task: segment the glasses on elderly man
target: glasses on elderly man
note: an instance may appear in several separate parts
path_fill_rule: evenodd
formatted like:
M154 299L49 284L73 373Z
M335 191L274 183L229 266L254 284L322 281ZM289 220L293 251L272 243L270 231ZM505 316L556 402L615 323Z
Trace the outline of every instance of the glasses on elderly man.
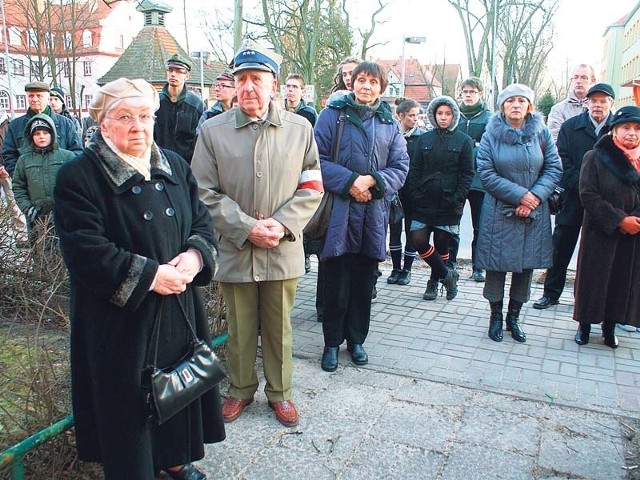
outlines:
M123 114L116 117L107 117L107 118L115 120L121 124L128 126L133 124L137 118L142 124L149 124L155 122L156 116L149 114L143 114L135 115Z

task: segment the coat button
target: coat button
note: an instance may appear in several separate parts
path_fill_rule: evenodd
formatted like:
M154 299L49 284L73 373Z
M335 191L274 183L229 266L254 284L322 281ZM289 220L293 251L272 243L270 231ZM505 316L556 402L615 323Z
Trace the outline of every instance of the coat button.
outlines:
M175 215L175 212L173 208L169 207L165 210L165 214L169 217L171 217Z
M137 195L141 193L142 192L142 188L140 186L136 185L134 186L133 186L131 190L134 195Z
M143 218L147 221L149 221L153 219L153 213L150 211L145 211L143 215Z
M260 279L259 275L255 275L254 277L254 281L257 282L261 281L260 280Z
M162 191L164 188L164 184L160 182L159 182L155 184L155 189L158 191Z
M257 172L256 175L259 179L260 178L262 177L262 172Z

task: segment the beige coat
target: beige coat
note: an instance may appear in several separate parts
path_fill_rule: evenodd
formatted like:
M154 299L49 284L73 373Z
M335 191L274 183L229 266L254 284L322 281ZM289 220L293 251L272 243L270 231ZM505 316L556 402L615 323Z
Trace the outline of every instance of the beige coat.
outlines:
M196 146L191 166L199 185L199 195L211 214L215 232L219 238L220 267L214 279L231 283L283 280L299 277L304 273L302 230L319 205L321 194L319 189L299 188L302 172L315 169L314 175L319 179L319 157L311 125L304 117L280 110L271 103L267 120L261 125L252 121L238 108L228 111L209 120L203 124ZM264 218L271 217L283 224L293 236L282 240L277 247L270 249L259 248L248 241L248 236L260 215Z

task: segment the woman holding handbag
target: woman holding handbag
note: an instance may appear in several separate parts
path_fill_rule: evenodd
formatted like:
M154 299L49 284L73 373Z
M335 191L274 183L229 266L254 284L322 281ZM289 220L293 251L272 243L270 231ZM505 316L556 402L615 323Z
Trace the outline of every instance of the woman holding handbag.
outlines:
M160 149L153 141L154 113L159 106L158 92L143 79L132 80L121 78L103 86L92 102L89 112L99 125L81 156L62 166L57 177L55 192L55 218L64 260L68 268L71 286L71 351L72 397L78 455L81 460L103 463L105 480L153 480L161 469L176 480L202 480L207 477L190 463L204 457L204 444L222 441L226 437L221 415L219 388L215 387L160 425L149 419L142 376L150 361L147 354L157 338L157 367L168 367L187 354L193 338L191 330L208 345L211 341L205 309L196 286L208 285L216 267L217 250L209 214L198 198L197 185L187 163L175 153ZM157 337L152 333L159 315Z
M319 150L325 191L333 192L333 202L329 224L320 258L323 263L325 278L324 295L331 302L326 302L323 322L324 348L321 365L322 369L329 372L337 370L339 346L346 340L353 363L363 365L369 361L363 345L369 330L372 292L376 278L377 263L385 259L388 210L385 197L399 190L406 177L409 162L405 142L392 116L390 107L379 98L387 84L386 74L381 66L373 62L363 62L354 69L351 83L353 91L333 99L321 113L316 124L315 135ZM344 117L344 125L335 160L331 154L341 121Z

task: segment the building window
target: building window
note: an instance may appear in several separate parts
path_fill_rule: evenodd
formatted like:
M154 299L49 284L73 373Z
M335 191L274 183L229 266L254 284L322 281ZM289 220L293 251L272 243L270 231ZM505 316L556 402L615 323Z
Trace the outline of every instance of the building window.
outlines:
M92 75L91 62L89 61L84 61L83 64L84 72L84 76L87 77L88 77Z
M53 50L55 46L55 34L51 32L46 32L45 35L45 39L46 45L49 50Z
M87 30L83 31L83 46L86 47L91 47L92 45L92 33L90 30Z
M27 31L27 43L28 48L37 48L38 44L39 44L38 40L38 36L35 30L31 28L30 27Z
M21 30L15 27L11 27L10 29L9 27L9 43L12 45L21 45Z
M63 73L65 78L69 78L70 76L70 66L68 62L66 60L63 64Z
M72 105L72 100L70 95L69 94L65 94L65 103L68 108L70 108Z
M19 59L13 59L12 62L13 70L13 74L16 75L24 75L24 64L23 60Z
M0 58L0 73L6 73L6 69L5 58L1 57Z
M16 95L16 108L19 110L26 110L26 96L24 95Z
M64 45L65 49L71 49L72 47L72 36L70 32L65 32L64 37Z
M125 42L124 35L119 35L119 43L118 48L123 49L124 49Z
M0 91L0 108L4 109L5 110L9 110L10 108L10 101L9 94L5 91Z
M93 97L93 95L89 94L87 95L85 95L85 108L89 109L88 108L92 101Z

